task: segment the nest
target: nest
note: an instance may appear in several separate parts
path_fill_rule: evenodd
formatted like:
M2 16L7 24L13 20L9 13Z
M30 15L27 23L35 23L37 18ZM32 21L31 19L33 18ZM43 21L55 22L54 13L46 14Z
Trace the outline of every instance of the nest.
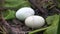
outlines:
M0 7L0 12L1 10L0 15L0 34L26 34L31 31L35 30L37 29L28 28L30 27L25 26L24 21L21 21L15 18L11 20L5 20L2 14L2 11L7 9L11 9L13 8ZM56 14L59 14L60 12L59 8L55 5L57 5L57 1L55 0L29 0L29 2L30 2L32 6L31 6L35 11L35 15L37 15L41 16L45 18L48 16ZM48 26L45 24L43 27L44 27ZM40 34L44 33L42 32L38 33ZM2 4L4 3L3 1ZM46 26L45 26L45 25L46 25Z

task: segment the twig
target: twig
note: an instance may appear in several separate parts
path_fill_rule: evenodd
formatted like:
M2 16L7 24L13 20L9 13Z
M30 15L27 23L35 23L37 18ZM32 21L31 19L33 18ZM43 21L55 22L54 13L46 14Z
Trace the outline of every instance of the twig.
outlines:
M38 10L42 12L43 13L47 13L42 9L44 8L40 8L42 7L36 3L36 0L29 0L31 3L32 4L37 8L40 9Z
M3 33L1 30L0 33Z
M0 33L6 34L6 33L2 27L0 26L1 31L2 29L2 33L0 30Z
M60 13L60 10L56 9L58 8L53 8L59 13Z

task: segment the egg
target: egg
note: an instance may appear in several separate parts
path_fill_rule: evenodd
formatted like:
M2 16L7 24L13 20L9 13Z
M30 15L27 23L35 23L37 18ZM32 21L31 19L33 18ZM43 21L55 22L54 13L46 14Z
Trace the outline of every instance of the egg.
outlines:
M36 16L31 16L25 19L25 25L31 28L38 28L42 27L45 23L45 21L43 17L35 15Z
M28 7L22 7L24 8L19 8L21 9L17 10L16 14L16 18L22 21L26 19L26 18L35 14L34 10L32 8Z

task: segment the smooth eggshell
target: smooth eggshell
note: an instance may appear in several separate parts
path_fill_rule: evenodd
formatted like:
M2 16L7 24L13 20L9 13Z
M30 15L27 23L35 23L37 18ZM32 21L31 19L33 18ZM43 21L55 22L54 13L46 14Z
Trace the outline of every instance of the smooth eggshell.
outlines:
M28 17L34 15L35 13L33 9L29 7L22 7L24 8L20 8L16 13L16 18L23 21L24 20Z
M31 16L27 18L26 17L25 24L25 25L31 28L39 28L45 24L45 21L43 17L39 16Z

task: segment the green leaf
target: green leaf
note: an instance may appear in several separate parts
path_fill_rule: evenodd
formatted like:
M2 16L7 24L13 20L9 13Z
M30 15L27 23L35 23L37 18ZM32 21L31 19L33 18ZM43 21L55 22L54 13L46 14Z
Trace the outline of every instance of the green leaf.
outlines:
M52 26L51 24L49 28L47 28L47 30L43 33L46 34L57 34L57 30L59 21L59 15L54 15L53 18L54 16L53 20L54 19L52 22Z
M5 12L4 10L3 15L6 20L15 18L15 11L13 10L8 10L6 11Z
M60 0L56 0L57 2L57 7L60 8Z
M57 34L60 34L60 20L58 24ZM60 17L60 13L59 16ZM60 19L60 18L59 18L59 19Z
M45 28L38 29L30 32L27 34L34 34L35 33L40 32L47 29L49 27L45 27Z
M56 0L59 2L60 4L60 0Z
M53 20L54 20L54 16L48 16L46 19L47 24L50 25L51 25Z
M60 3L58 3L57 7L60 8Z
M3 6L13 8L19 8L29 6L30 8L30 2L29 4L28 0L5 0L5 5Z
M47 2L45 2L41 5L43 5L43 8L47 8L49 6L53 4L54 3L50 0Z

